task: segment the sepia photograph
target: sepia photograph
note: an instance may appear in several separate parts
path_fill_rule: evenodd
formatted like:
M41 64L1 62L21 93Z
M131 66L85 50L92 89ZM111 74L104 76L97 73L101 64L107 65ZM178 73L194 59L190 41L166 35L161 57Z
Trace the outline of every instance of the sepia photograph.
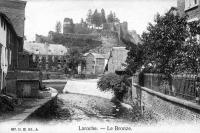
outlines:
M172 133L176 132L187 133L200 133L200 0L0 0L0 133Z

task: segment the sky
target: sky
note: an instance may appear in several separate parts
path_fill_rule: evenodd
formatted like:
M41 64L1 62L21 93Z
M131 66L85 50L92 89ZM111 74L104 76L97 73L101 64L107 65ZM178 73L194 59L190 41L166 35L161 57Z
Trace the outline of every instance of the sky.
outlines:
M72 18L75 24L76 23L80 22L81 18L86 18L87 13L89 9L95 10L97 8L99 12L103 7L106 12L106 15L111 11L115 12L117 17L120 19L120 22L127 21L129 30L135 30L140 35L145 31L147 26L149 22L153 22L155 14L159 13L163 14L173 6L176 7L177 3L177 0L27 0L27 3L25 11L26 20L25 21L25 35L29 41L35 40L35 34L43 35L47 35L50 30L54 31L56 22L60 20L62 24L65 17Z

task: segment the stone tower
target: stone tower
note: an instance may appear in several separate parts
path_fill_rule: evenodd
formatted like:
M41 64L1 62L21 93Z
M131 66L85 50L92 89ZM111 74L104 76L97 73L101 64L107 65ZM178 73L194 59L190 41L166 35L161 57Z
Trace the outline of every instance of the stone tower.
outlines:
M65 18L64 20L63 27L63 34L70 33L74 33L74 27L73 20L69 18Z

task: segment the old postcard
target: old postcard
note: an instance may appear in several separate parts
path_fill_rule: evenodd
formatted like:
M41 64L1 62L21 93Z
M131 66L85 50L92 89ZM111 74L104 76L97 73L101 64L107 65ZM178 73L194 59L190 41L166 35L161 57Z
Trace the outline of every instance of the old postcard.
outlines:
M87 132L92 133L171 133L177 132L186 133L196 133L200 132L200 16L200 0L0 0L0 122L0 133L83 133Z

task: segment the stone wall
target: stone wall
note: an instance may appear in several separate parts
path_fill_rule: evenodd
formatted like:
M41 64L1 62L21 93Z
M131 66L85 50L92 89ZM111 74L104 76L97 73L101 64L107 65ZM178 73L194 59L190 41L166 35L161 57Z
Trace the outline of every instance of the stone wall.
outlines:
M90 52L98 53L102 54L106 54L110 52L112 48L118 46L122 46L119 39L118 32L107 30L103 30L98 33L99 35L101 43L102 42L101 46L98 47L94 49L90 50Z
M125 49L125 47L114 47L113 49L112 47L111 54L111 55L108 61L108 72L115 72L115 70L123 69L123 68L122 64L125 63L127 55L128 50Z
M105 59L103 58L97 58L96 60L95 73L96 74L103 74L105 65Z
M94 74L94 70L95 62L94 56L92 54L88 54L90 55L87 55L85 59L86 59L86 66L85 73L88 74Z
M19 97L37 97L38 90L42 81L42 76L40 72L38 71L23 71L17 70L19 71L9 71L6 77L6 85L7 93L11 93L17 95Z
M142 112L146 112L151 113L152 116L154 116L159 119L166 120L176 120L181 121L179 120L194 121L199 121L200 119L200 106L194 103L190 103L190 102L162 94L159 93L144 87L141 87L135 84L133 84L132 91L132 95L133 101L141 107Z
M66 38L79 39L85 40L90 39L99 40L99 36L97 34L91 35L93 34L77 34L65 33L64 36Z

